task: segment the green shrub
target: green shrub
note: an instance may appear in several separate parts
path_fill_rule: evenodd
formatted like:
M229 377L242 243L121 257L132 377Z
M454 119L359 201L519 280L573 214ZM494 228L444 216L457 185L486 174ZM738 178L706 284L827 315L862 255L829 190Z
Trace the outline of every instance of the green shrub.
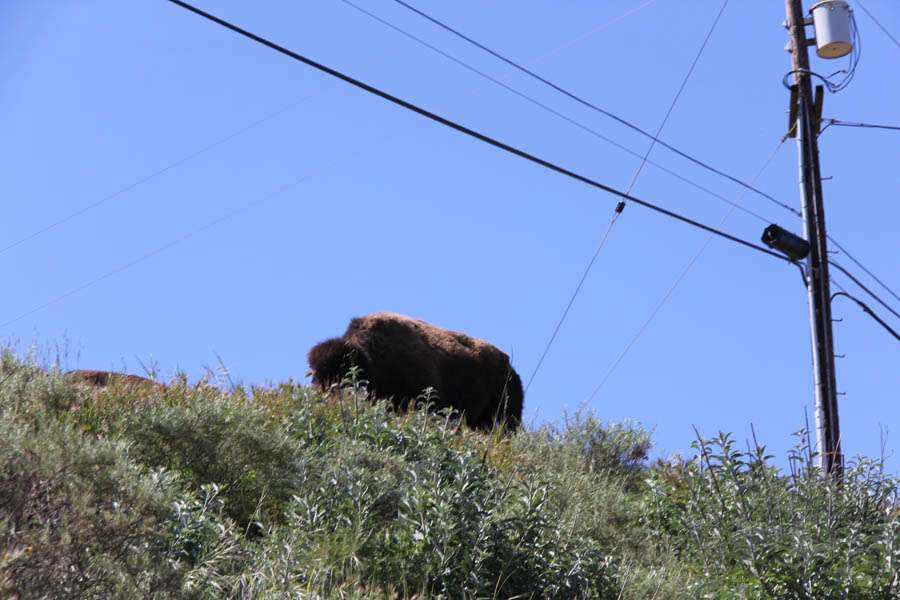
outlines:
M652 471L645 518L662 543L666 543L692 567L691 597L716 598L792 598L800 599L845 598L894 598L900 596L900 520L896 512L897 480L884 474L876 462L862 458L847 464L841 481L824 476L812 463L804 432L797 432L800 442L790 454L792 473L785 475L767 463L771 458L760 445L745 452L737 451L730 435L722 434L712 440L699 440L694 446L700 453L695 460Z
M166 468L176 471L195 491L210 483L217 486L224 501L225 513L245 529L258 520L278 519L293 490L294 463L298 456L298 446L283 428L260 407L248 401L239 394L225 395L209 387L199 387L192 390L184 389L182 398L172 398L130 415L124 434L129 441L135 458L149 468Z
M162 525L169 517L172 483L167 477L156 474L142 474L129 463L124 446L83 436L68 426L51 426L35 433L4 418L0 422L0 597L11 597L17 593L23 598L98 598L173 597L181 588L182 570L155 550L163 538Z
M181 493L172 503L172 510L162 548L165 554L171 561L188 569L184 578L184 590L200 597L228 597L238 588L237 583L247 563L248 551L244 548L241 533L224 513L225 502L219 495L219 488L213 483L201 487L198 493Z
M330 398L307 397L312 409L291 416L292 429L306 450L298 466L297 489L283 525L271 528L261 542L256 567L249 569L243 589L255 595L295 595L314 590L326 597L343 597L349 590L365 590L365 594L408 597L416 593L429 597L557 597L562 598L615 597L615 571L608 556L595 541L560 525L559 515L549 508L548 498L555 492L543 472L516 468L501 478L487 457L492 449L510 443L501 436L492 437L462 429L446 414L433 415L423 410L398 416L368 402L362 389L349 388ZM327 418L314 405L324 401L341 414ZM318 433L323 428L332 432L325 441Z

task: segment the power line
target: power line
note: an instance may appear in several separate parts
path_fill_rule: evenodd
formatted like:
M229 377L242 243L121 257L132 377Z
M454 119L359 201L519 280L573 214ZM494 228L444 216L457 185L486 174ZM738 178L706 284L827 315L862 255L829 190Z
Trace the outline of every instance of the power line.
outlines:
M876 19L865 7L860 0L856 0L856 4L860 6L863 10L888 37L900 48L900 42Z
M354 3L349 0L341 0L346 4L388 27L426 47L457 64L475 73L521 98L565 121L639 159L654 166L664 172L766 223L772 224L772 221L752 211L733 202L727 198L707 188L648 158L649 152L642 155L600 133L599 132L535 99L503 82L442 50ZM651 3L649 2L591 31L592 34L627 15Z
M482 50L583 105L612 119L653 140L657 143L684 158L710 171L728 179L786 209L799 216L799 212L790 206L746 183L705 163L670 145L630 122L584 99L509 59L497 52L436 19L402 0L394 0L394 1Z
M632 202L750 248L789 263L794 263L791 259L745 240L718 230L679 214L646 201L634 197L608 186L478 132L376 88L306 57L296 53L180 0L168 0L168 1L283 54L366 91L448 127L566 176Z
M657 142L661 133L673 111L688 81L696 66L724 11L729 1L725 0L691 65L672 101L666 114L650 144L627 190L627 193L630 193L645 163L646 163L650 153Z
M659 127L654 138L649 145L625 193L630 194L658 138L672 113L680 97L729 1L725 0L709 31L701 45L699 50L686 74L669 107L666 114ZM582 286L593 266L599 253L619 215L625 207L624 201L620 201L608 228L600 244L594 253L558 323L525 389L526 393L530 387L560 328L565 320L570 309L581 290Z

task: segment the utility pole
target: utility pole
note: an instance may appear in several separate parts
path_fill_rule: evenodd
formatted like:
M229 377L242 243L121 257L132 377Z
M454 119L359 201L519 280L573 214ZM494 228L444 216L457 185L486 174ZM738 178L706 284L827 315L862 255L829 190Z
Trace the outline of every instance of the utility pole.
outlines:
M820 466L824 472L840 477L843 465L843 456L841 452L834 357L827 244L817 139L820 114L816 110L812 92L805 24L801 0L786 0L787 25L789 32L797 102L795 127L800 164L799 173L805 235L810 247L806 272L809 304L815 391L815 415Z

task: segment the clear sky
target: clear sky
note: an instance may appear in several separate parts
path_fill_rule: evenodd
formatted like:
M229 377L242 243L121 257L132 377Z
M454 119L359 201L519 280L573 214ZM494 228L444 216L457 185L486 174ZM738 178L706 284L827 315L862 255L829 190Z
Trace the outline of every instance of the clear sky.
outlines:
M49 358L61 347L61 367L141 371L154 363L164 379L180 368L194 381L221 359L234 380L250 385L306 377L306 352L314 343L342 333L351 317L378 311L399 312L488 340L509 353L524 382L530 379L551 335L611 220L617 198L445 128L230 32L164 0L8 0L0 3L0 274L0 337L24 353L34 344ZM814 408L806 290L796 267L696 229L633 204L617 220L524 400L526 422L560 421L585 402L604 420L634 419L655 431L656 455L688 450L696 427L706 436L729 430L742 443L754 425L758 439L781 458ZM359 6L580 124L581 128L494 84L341 1L196 1L200 7L295 51L460 123L620 190L628 189L649 140L523 75L390 0L358 0ZM721 0L415 1L416 6L603 109L656 132L723 4ZM742 180L755 180L755 186L785 204L799 208L796 141L778 144L788 129L788 94L781 81L790 68L783 2L729 1L666 124L660 139ZM900 294L900 132L833 126L819 137L829 234L893 290ZM879 456L884 431L890 471L900 471L900 344L851 301L834 300L835 339L843 446L846 453ZM800 218L778 205L656 146L631 191L634 195L756 243L769 221L801 234ZM824 118L900 126L900 49L853 0L862 44L861 61L848 88L825 97ZM895 38L900 37L900 6L892 0L866 0L865 6ZM896 330L900 321L836 270L832 279L868 304ZM900 313L900 302L840 253L832 256ZM813 70L827 76L848 62L811 57ZM703 249L663 304L655 309Z

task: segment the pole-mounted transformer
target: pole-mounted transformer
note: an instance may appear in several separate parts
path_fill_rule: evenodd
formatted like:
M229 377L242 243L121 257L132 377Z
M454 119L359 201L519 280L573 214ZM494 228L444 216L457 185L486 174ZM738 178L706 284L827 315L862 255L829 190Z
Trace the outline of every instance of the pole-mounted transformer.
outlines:
M812 15L816 38L817 54L820 58L831 59L843 57L851 52L853 48L849 6L845 0L823 0L813 5L810 11Z

